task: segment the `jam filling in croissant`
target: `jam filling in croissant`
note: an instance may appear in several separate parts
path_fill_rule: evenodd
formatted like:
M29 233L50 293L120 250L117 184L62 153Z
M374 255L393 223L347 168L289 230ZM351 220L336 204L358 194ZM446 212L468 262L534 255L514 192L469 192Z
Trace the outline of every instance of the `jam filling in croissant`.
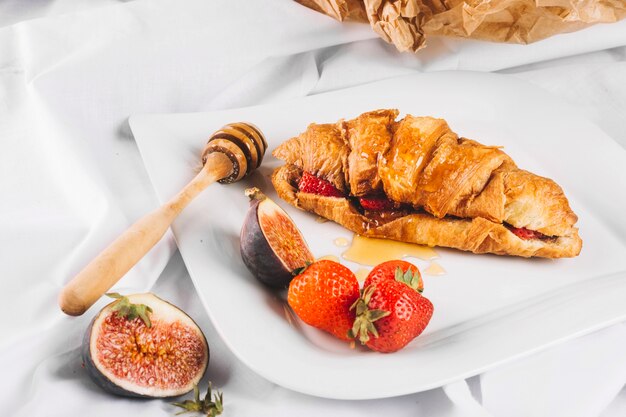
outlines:
M470 139L457 136L441 118L407 116L397 122L398 110L386 109L365 113L354 119L333 124L311 124L302 134L287 141L274 150L273 155L287 163L273 172L272 181L280 197L297 207L330 219L361 235L386 238L434 246L445 246L480 253L490 253L522 256L561 257L577 256L583 244L575 224L578 218L571 209L561 187L552 180L518 168L514 161L497 146L486 146Z
M312 193L325 197L334 197L347 198L350 202L360 213L369 218L382 222L406 216L410 214L419 212L423 210L414 208L409 205L392 201L385 194L357 198L344 195L338 190L328 181L322 178L317 177L307 172L303 172L303 175L298 182L297 187L300 192ZM519 238L524 240L535 239L546 240L555 238L556 237L546 235L540 232L522 227L518 228L506 223L504 223L508 230Z

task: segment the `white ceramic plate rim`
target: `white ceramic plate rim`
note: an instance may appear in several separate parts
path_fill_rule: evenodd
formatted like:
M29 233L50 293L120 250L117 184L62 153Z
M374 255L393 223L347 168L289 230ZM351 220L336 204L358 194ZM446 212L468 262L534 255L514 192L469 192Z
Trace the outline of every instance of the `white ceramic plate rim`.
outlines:
M303 337L279 319L263 311L229 308L222 298L228 295L228 286L255 296L273 298L261 288L249 288L254 282L236 283L218 277L214 283L206 283L207 262L225 274L230 270L217 265L220 261L199 255L198 226L217 199L231 190L211 188L189 206L173 226L174 234L193 281L212 321L223 340L238 358L257 373L282 386L311 395L342 399L363 399L396 396L430 389L483 372L500 364L626 319L626 263L612 257L604 273L547 291L459 323L419 337L408 349L389 355L360 351L322 350L305 330ZM595 225L601 224L615 233L605 248L609 253L623 248L626 225L619 215L626 206L626 198L621 195L604 196L590 185L595 184L606 192L626 185L626 176L620 167L626 166L626 152L574 108L539 89L508 76L463 72L445 72L409 76L281 103L206 113L166 115L140 115L131 117L130 124L160 200L164 201L192 176L191 169L179 175L169 165L190 166L190 152L175 155L174 140L187 147L192 139L187 136L168 139L186 126L203 123L209 133L228 121L247 120L257 123L256 114L262 119L275 117L274 112L282 112L284 117L321 122L355 115L360 105L406 101L413 90L441 108L445 103L434 103L454 99L450 106L462 106L468 120L483 118L482 112L491 112L524 130L515 117L528 118L528 123L538 123L537 137L525 136L527 147L538 145L533 152L539 168L548 161L553 172L572 172L572 164L581 165L587 157L588 172L574 183L570 177L563 181L577 190L576 201L593 212ZM248 330L248 334L241 333L245 327L229 314L264 316L265 321L256 323L267 328ZM571 153L566 160L546 160L569 146ZM335 114L334 118L300 114L303 110ZM231 250L234 274L241 273L240 263ZM542 135L542 130L551 130L566 135ZM213 222L208 230L214 232L224 226ZM280 202L294 217L302 215ZM169 163L168 157L187 160ZM218 283L225 294L216 294ZM594 146L580 149L592 141ZM487 262L502 263L489 258Z

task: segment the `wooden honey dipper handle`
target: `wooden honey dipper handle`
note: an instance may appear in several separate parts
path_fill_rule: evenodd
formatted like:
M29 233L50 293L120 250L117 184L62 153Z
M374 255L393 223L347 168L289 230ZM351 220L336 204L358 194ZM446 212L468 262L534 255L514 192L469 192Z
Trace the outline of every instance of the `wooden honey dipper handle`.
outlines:
M226 126L212 135L202 155L204 165L202 169L178 194L165 204L138 220L94 259L63 288L59 297L59 306L66 314L76 316L81 315L91 306L141 259L162 237L174 220L193 198L211 184L217 181L228 183L239 180L259 166L267 145L263 137L257 129L249 124L238 123ZM234 126L238 129L232 137L223 132Z
M160 207L139 219L95 258L64 287L59 298L59 304L64 313L75 316L81 315L137 263L163 236L173 221L182 210L194 197L212 183L229 175L232 170L233 165L226 155L217 152L209 155L207 165L211 166L210 170L203 169L188 185L169 201Z

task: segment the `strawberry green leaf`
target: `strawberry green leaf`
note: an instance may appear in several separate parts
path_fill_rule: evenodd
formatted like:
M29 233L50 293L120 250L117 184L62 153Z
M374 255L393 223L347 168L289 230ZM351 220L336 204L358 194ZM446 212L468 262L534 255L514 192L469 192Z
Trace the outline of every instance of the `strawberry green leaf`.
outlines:
M291 271L292 276L296 276L302 273L312 264L310 261L306 261L305 265L301 267L295 269Z
M375 337L378 337L378 332L374 323L376 321L387 316L391 313L388 311L378 309L370 310L368 305L375 290L375 286L368 286L362 290L361 297L354 302L350 309L355 309L356 317L352 327L348 332L348 338L358 338L363 345L370 340L370 334Z
M404 273L401 268L397 267L395 271L395 277L394 275L396 281L401 282L407 285L413 289L421 293L423 291L419 288L420 276L419 272L416 274L414 274L410 267Z

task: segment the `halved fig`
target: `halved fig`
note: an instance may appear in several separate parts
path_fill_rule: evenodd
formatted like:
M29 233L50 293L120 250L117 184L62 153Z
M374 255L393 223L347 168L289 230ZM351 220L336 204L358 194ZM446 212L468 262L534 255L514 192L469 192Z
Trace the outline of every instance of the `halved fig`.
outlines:
M270 199L265 196L258 188L246 189L246 194L250 199L250 207L241 230L240 243L241 255L244 263L254 276L266 285L277 288L284 288L288 286L293 276L294 271L314 261L313 255L309 249L301 233L286 212Z
M85 334L82 353L85 367L93 381L103 389L113 394L132 397L172 397L184 394L192 390L205 373L209 359L209 348L205 337L195 322L180 309L150 293L129 295L124 297L114 294L117 300L104 307L92 321Z

